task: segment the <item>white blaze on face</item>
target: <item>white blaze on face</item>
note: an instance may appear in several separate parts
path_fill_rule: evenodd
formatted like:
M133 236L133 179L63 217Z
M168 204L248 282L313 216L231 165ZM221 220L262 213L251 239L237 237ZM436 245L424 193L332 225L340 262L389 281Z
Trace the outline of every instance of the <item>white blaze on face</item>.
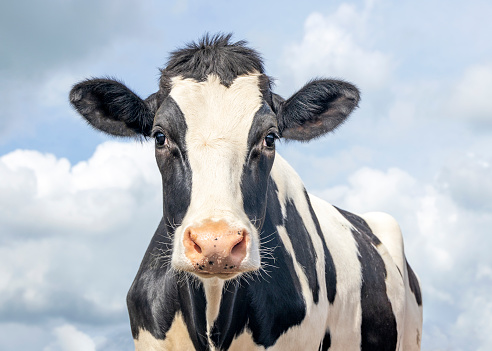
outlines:
M195 225L207 220L224 220L231 225L246 228L251 236L251 246L243 264L259 263L259 253L255 254L258 243L257 234L244 211L241 189L241 177L248 148L247 142L249 133L255 114L262 105L262 98L259 86L259 73L237 77L229 87L222 85L219 78L211 74L205 82L198 82L192 79L173 78L170 95L181 109L187 125L186 140L187 155L192 171L192 182L191 203L183 222L176 232L173 256L173 262L176 268L186 263L182 241L182 233L189 225Z

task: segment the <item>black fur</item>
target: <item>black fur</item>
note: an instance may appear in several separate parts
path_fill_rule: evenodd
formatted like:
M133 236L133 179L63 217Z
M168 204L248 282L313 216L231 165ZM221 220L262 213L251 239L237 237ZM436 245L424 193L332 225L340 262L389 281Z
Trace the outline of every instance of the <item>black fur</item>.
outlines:
M251 221L259 231L263 225L267 205L268 183L268 176L274 161L275 149L264 149L262 144L265 137L270 131L277 132L276 121L275 117L269 106L265 103L256 113L248 135L248 150L246 159L244 163L241 181L241 187L243 199L243 208Z
M323 247L324 254L325 260L325 279L327 292L327 296L329 303L333 304L335 299L337 288L337 277L335 265L331 254L327 246L317 217L311 204L308 193L304 190L305 197L309 207L311 216L315 224L318 234L320 237Z
M408 275L410 288L414 295L417 303L420 306L422 306L422 296L419 282L413 270L410 266L406 260L406 263Z
M172 248L172 234L171 227L163 218L146 252L134 281L127 295L127 302L133 338L138 339L140 329L148 330L156 339L164 339L171 326L176 314L180 311L188 328L188 332L196 350L208 350L206 335L206 319L205 315L206 301L202 286L181 277L171 270L168 258L169 252Z
M188 44L185 48L172 52L166 68L162 70L162 75L164 80L170 77L181 76L184 78L191 78L197 81L205 81L210 74L216 74L220 79L222 84L228 87L233 82L236 77L256 72L260 73L264 73L263 63L260 55L255 50L251 49L246 46L246 41L231 42L232 34L219 34L211 36L207 34L197 43L193 42Z
M331 346L331 336L330 332L327 332L320 346L319 351L327 351Z
M144 101L124 85L114 80L106 79L93 79L81 82L74 86L70 93L70 101L80 114L95 128L116 136L133 136L140 135L149 136L152 127L156 105L152 96L149 100Z
M287 100L282 102L277 101L279 127L283 138L305 141L313 139L333 130L343 122L357 105L360 97L357 88L351 84L342 81L324 80L314 80L305 85L304 87Z
M312 240L304 224L304 220L297 210L296 205L292 200L288 200L286 204L286 211L285 226L289 235L295 253L296 259L303 268L306 275L313 298L314 303L318 303L319 299L319 292L320 288L317 276L316 265L317 257Z
M362 310L361 339L361 350L368 351L395 351L398 337L397 331L396 318L394 315L391 304L386 292L386 277L387 273L384 262L374 246L380 245L380 242L363 219L351 213L338 209L338 210L356 229L352 231L359 251L358 255L362 270L361 304Z

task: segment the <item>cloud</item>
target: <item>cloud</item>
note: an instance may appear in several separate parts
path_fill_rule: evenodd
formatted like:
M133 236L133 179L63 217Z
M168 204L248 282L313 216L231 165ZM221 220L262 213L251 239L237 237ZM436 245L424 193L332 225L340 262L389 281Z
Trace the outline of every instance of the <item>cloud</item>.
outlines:
M125 296L151 237L162 215L160 175L155 164L152 146L148 144L140 145L133 143L109 142L100 145L89 160L72 166L68 160L35 151L19 150L0 157L0 221L1 225L0 250L0 322L33 323L58 319L79 323L100 324L124 323L127 319Z
M492 159L472 153L468 153L464 158L456 158L451 165L443 168L438 176L443 191L449 193L454 200L469 209L479 212L488 212L492 211Z
M0 186L1 197L0 206L3 210L0 216L3 223L12 224L18 230L12 230L18 235L27 231L20 230L25 218L31 219L25 224L30 226L34 223L52 230L52 235L58 231L80 230L103 231L115 225L111 218L111 213L117 209L118 216L113 217L115 222L130 216L132 209L132 201L145 201L130 191L137 190L141 183L158 186L159 177L154 163L152 150L148 148L139 148L132 144L109 142L98 146L92 158L85 162L80 162L72 167L67 159L58 159L53 155L32 151L17 150L0 158L0 171L4 180Z
M470 122L480 128L492 128L492 100L490 97L492 90L492 64L475 64L465 69L462 76L454 85L451 90L450 95L444 107L445 112L459 119Z
M397 168L391 168L386 172L366 167L358 170L348 178L349 185L341 185L324 191L323 196L332 199L333 202L342 204L355 211L364 212L370 211L371 208L377 208L381 210L394 210L396 205L399 208L407 208L413 203L401 202L401 196L399 199L394 195L402 191L406 194L416 191L416 180L405 172Z
M43 347L47 345L52 341L51 328L40 325L31 325L9 322L5 323L0 323L0 350L42 350Z
M486 285L482 280L482 287L471 287L467 292L463 298L462 307L462 311L450 329L464 340L472 339L471 344L467 342L460 342L462 349L471 349L479 351L485 351L490 350L490 345L492 345L492 334L489 332L492 325L492 302L490 299L490 288L492 285L492 280L489 279Z
M318 76L332 77L346 79L355 83L364 90L376 90L385 86L390 78L395 65L391 56L373 48L371 44L370 33L371 28L368 24L368 20L373 11L374 3L367 0L363 9L359 10L352 4L342 3L333 14L325 15L318 13L312 13L306 20L304 26L304 34L300 43L294 43L287 47L283 56L284 63L290 75L292 75L297 85L302 84L308 80Z
M44 351L96 351L96 345L94 341L91 337L77 329L72 325L67 324L58 327L53 330L53 334L55 335L56 341L44 348Z

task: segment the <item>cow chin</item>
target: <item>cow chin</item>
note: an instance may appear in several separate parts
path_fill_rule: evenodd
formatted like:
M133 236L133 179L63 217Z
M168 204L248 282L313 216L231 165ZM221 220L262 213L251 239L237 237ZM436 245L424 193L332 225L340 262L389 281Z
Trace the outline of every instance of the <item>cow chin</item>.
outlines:
M237 267L229 267L224 265L224 269L221 270L217 269L210 269L210 263L201 265L194 265L190 262L173 262L172 265L175 270L194 274L196 276L202 279L218 278L224 280L231 280L239 278L242 274L259 271L260 269L260 264L252 264L249 259L248 262L243 262L246 263Z
M194 270L196 271L191 272L200 278L207 280L208 279L214 278L218 278L224 280L233 280L238 278L243 274L248 272L250 271L245 271L229 273L202 273L198 271Z

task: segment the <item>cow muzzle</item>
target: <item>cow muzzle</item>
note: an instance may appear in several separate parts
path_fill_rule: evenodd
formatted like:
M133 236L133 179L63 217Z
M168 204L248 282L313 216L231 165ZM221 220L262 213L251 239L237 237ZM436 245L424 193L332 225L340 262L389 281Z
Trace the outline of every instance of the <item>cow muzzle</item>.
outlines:
M186 256L192 265L191 271L201 276L206 275L227 276L242 272L241 265L247 254L248 244L250 239L248 231L244 228L240 228L232 227L224 221L208 221L198 226L191 226L186 229L184 233L183 243Z

